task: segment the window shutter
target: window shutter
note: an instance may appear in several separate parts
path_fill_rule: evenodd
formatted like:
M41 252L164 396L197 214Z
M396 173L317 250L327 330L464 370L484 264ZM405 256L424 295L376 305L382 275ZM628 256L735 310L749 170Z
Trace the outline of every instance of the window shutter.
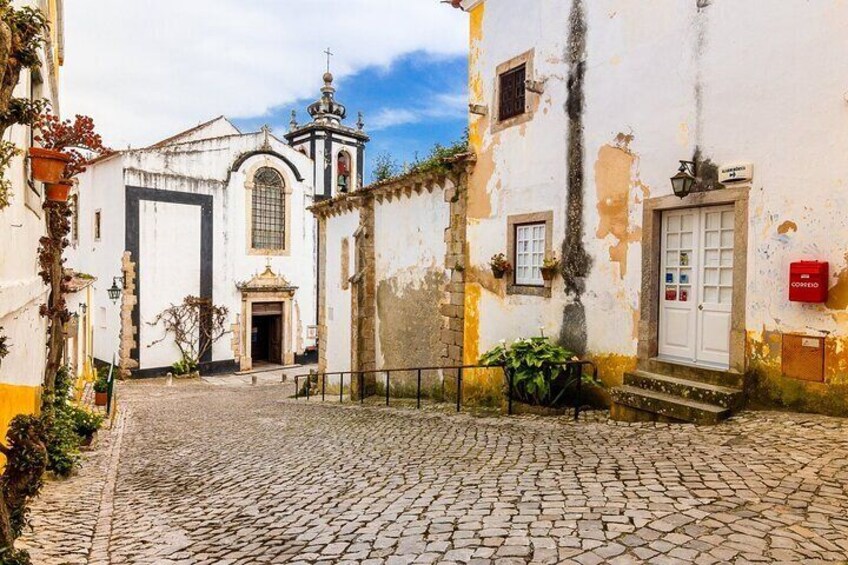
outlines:
M500 75L499 81L499 121L503 121L522 114L525 112L526 93L525 83L526 75L526 65L522 65L506 72Z

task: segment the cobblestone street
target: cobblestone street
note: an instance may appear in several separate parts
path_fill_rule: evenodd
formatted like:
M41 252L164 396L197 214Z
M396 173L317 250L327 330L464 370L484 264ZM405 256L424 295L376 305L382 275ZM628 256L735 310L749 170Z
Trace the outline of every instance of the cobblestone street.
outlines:
M790 563L839 563L848 559L848 421L817 416L748 411L717 427L572 422L565 418L490 418L290 400L291 385L238 386L180 382L172 388L153 380L121 386L121 415L76 478L48 484L32 515L35 531L26 540L36 563L351 563L699 563L785 562Z

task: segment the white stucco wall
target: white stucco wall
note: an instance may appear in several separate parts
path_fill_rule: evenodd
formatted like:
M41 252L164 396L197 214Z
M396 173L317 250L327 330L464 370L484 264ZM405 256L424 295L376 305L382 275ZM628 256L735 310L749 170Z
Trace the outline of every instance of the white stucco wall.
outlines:
M583 118L583 242L592 262L582 299L587 315L588 348L592 353L635 356L641 279L642 200L672 194L668 178L675 173L678 159L691 159L696 149L717 165L743 160L755 164L750 194L747 319L749 333L770 329L788 332L829 331L837 340L848 334L848 264L845 255L848 233L845 150L848 146L848 60L838 55L845 50L844 22L848 20L848 4L791 0L780 2L714 0L699 10L696 3L671 0L647 3L585 0L586 66ZM485 270L490 256L506 250L506 216L548 210L554 211L554 249L559 257L565 232L568 120L566 115L570 0L524 2L486 0L471 12L471 102L488 107L489 116L471 116L471 138L479 157L468 211L471 268ZM478 303L480 353L499 341L537 333L540 325L548 335L559 335L565 306L570 303L559 278L554 283L551 297L501 296L482 285ZM495 67L534 47L535 78L546 82L536 111L530 122L493 133ZM830 260L837 300L828 305L805 305L787 302L788 264L799 259ZM609 216L616 197L625 200L624 215ZM619 231L612 233L603 227L609 218L617 219ZM625 173L623 186L616 184L622 166Z
M450 272L445 269L446 242L445 231L450 222L450 203L445 202L444 193L440 188L429 192L413 193L409 196L401 195L390 200L374 201L374 233L377 289L376 356L377 368L394 368L437 364L441 354L437 346L442 323L439 304L444 299L445 286L450 279Z
M9 206L0 211L0 302L0 326L8 341L9 353L0 363L0 389L4 385L38 388L43 381L46 356L45 342L47 326L46 320L39 315L39 307L46 302L47 288L38 275L40 269L37 258L39 240L46 232L42 206L43 184L35 182L36 192L29 187L30 173L25 164L26 152L30 146L30 127L15 125L6 130L4 140L14 143L22 153L12 159L3 176L11 183ZM13 97L28 98L32 96L49 99L58 109L58 93L51 88L50 73L54 71L53 65L47 62L47 53L41 51L43 83L34 84L29 69L22 70L18 84L12 93ZM4 433L6 420L25 407L14 405L18 400L11 400L12 404L0 403L0 433ZM13 3L18 7L39 5L33 0L20 0Z
M76 242L67 249L68 266L80 272L89 274L97 278L92 287L94 310L94 355L99 361L110 362L117 355L120 335L120 301L114 303L108 298L107 290L112 286L114 278L122 275L121 259L125 246L125 193L123 177L123 156L116 155L91 166L79 176L76 191L78 199L78 219L79 233ZM101 240L94 240L95 213L101 210Z
M166 334L162 323L151 325L158 315L171 305L180 303L185 296L200 296L201 211L198 206L160 202L142 201L139 206L140 253L143 259L143 265L138 277L141 292L140 311L141 324L139 330L140 368L167 367L180 358L179 351L171 334Z
M347 371L351 370L351 284L343 285L343 279L355 275L355 240L353 236L359 226L359 210L355 210L326 218L325 236L326 240L324 248L326 254L322 261L325 266L325 278L323 284L325 291L326 325L326 368L327 372ZM342 247L344 242L348 245L349 266L347 274L342 272Z

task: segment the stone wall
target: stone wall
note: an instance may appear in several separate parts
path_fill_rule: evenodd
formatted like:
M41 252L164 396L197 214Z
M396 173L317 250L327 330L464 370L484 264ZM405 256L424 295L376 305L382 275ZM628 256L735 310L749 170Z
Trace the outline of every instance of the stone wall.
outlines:
M121 378L130 378L132 370L138 368L138 363L132 357L132 350L138 347L137 337L139 329L134 325L132 317L133 311L137 303L136 288L136 265L132 260L130 251L125 251L122 256L121 267L124 280L121 297L120 316L121 324L119 348L118 354L119 358L118 363Z

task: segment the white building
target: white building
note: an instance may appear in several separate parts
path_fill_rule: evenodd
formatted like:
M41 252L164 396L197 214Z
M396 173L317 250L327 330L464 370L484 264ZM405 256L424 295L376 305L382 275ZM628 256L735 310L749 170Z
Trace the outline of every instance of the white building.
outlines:
M11 187L8 206L0 208L0 329L0 337L5 336L9 352L0 362L0 437L5 438L7 424L16 414L36 412L40 407L40 398L46 359L46 319L40 316L39 309L46 301L47 289L40 276L37 255L40 238L46 234L43 206L44 186L32 180L25 155L32 142L32 128L16 125L5 131L5 139L15 144L22 152L3 173ZM50 22L50 31L40 54L42 63L39 72L23 69L13 94L15 98L48 99L58 114L59 108L58 91L59 73L63 60L62 0L14 1L15 7L26 6L42 9Z
M163 339L163 327L152 323L164 309L191 294L228 308L231 333L216 343L201 361L204 372L251 370L258 362L289 365L316 350L316 231L314 219L307 209L314 201L316 184L331 195L332 188L325 182L340 154L351 163L346 143L360 142L355 152L361 158L366 135L357 129L344 136L344 107L333 100L332 76L328 74L321 99L309 108L315 121L288 134L298 139L296 148L272 135L268 129L244 134L222 116L146 148L121 151L95 162L79 179L77 216L79 234L70 259L75 268L97 278L94 287L98 336L94 347L97 360L108 361L117 353L123 369L138 377L161 374L180 358L172 338ZM106 290L115 283L124 288L119 304L111 301ZM322 153L316 164L311 156Z
M465 0L453 2L469 19L469 142L476 159L468 179L460 175L454 191L441 203L413 195L428 179L398 179L388 187L365 187L363 194L314 206L326 235L324 308L318 322L328 345L322 364L328 371L394 368L441 358L472 364L501 341L543 334L594 363L611 389L615 417L713 422L725 417L743 401L837 414L848 414L848 191L844 190L848 176L848 59L843 57L848 5L834 2L701 0L627 3L614 0ZM378 282L393 275L398 256L423 258L386 294L369 277L369 260ZM692 192L675 196L670 180L683 160ZM489 265L492 257L504 253L514 271L498 278ZM830 274L790 273L803 260L830 267ZM337 275L349 245L360 252L356 267ZM411 315L407 302L424 303L414 291L428 288L431 306ZM399 188L405 198L389 202L383 219L379 198ZM824 299L798 301L797 290L826 290ZM431 268L445 271L428 285L427 258L446 256ZM346 290L346 272L365 273L351 280L357 301ZM403 332L382 332L400 311L408 314L392 326ZM540 267L546 259L560 261L556 269L544 274ZM470 371L465 385L484 387ZM491 381L492 394L500 394L504 383ZM442 339L427 342L440 329Z

